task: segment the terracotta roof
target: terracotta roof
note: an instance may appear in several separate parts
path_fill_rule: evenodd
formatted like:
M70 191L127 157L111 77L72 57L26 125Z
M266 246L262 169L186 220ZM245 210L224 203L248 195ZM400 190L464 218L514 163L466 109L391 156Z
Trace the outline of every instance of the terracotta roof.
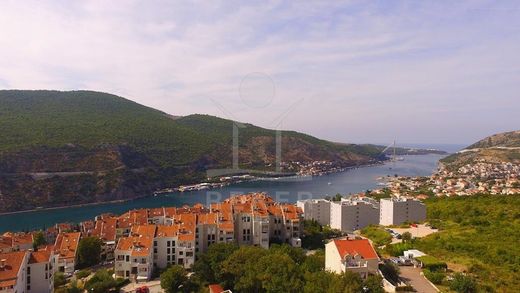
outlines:
M158 225L157 228L156 237L173 237L177 236L179 229L179 225L168 226L164 225Z
M37 251L33 252L30 253L29 262L29 264L40 263L45 263L49 262L51 257L52 251L52 246L48 246L46 247Z
M5 266L2 268L0 268L0 287L7 287L16 285L17 276L21 267L22 267L25 258L26 252L11 252L9 253L0 254L0 260L5 260Z
M209 292L212 293L221 293L225 290L218 284L212 284L210 285L209 286Z
M342 259L348 254L353 255L359 254L364 259L378 259L378 256L373 247L370 243L368 239L357 239L355 240L343 239L341 240L334 240L334 243Z
M156 230L156 226L154 225L136 225L138 226L133 226L131 230L131 235L134 236L145 236L154 238Z
M72 233L61 233L57 235L54 251L57 256L58 254L60 258L75 258L77 249L79 242L81 234L80 232L76 232Z
M153 237L141 236L135 236L131 237L124 237L119 239L116 250L130 251L131 256L149 256L151 252L151 248L153 244Z

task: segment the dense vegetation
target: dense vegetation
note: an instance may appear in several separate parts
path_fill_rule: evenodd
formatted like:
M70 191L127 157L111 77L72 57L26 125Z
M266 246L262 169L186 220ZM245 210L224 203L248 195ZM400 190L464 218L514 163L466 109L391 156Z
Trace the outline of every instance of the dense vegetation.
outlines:
M192 115L184 117L173 117L165 113L110 94L88 91L10 91L0 91L0 177L1 201L0 212L39 207L132 198L149 194L156 189L199 181L206 177L204 172L209 168L229 168L232 161L231 149L233 121L205 115ZM330 160L341 166L349 166L370 163L381 158L381 147L370 145L337 144L292 131L284 131L282 135L283 159L289 161ZM242 168L263 170L275 162L275 131L245 124L239 131L240 163Z
M431 223L439 228L441 232L433 234L421 239L416 239L410 243L390 246L386 251L393 251L393 255L402 255L402 250L413 248L419 249L430 255L423 260L430 265L424 274L436 284L443 284L457 292L511 292L511 288L520 288L520 245L520 196L473 196L471 197L437 198L427 200L428 218ZM466 274L454 274L453 281L448 282L442 266L444 262L448 263L448 268Z
M304 234L302 240L302 248L311 250L320 249L324 249L327 240L345 235L339 230L335 229L331 229L330 226L322 226L315 220L304 220Z
M364 281L357 274L348 272L342 275L338 275L324 271L325 258L323 250L319 250L311 255L306 255L304 250L284 245L273 245L267 250L259 247L249 246L238 247L232 244L219 243L210 246L207 253L200 255L193 268L194 274L189 277L184 269L178 266L173 266L161 275L161 285L168 293L175 292L203 292L209 284L220 283L224 289L229 289L235 292L307 292L311 293L330 292L362 292L364 287L369 292L384 292L381 286L381 279L376 276L370 277Z

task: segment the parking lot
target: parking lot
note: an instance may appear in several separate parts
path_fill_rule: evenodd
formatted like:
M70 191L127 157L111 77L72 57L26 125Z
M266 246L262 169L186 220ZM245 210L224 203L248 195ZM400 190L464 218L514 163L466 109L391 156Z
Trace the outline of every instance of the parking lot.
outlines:
M421 238L437 232L438 232L438 229L433 229L430 227L423 224L420 224L416 226L418 227L400 228L391 228L391 230L401 235L406 232L407 232L411 233L412 237L417 238ZM402 242L402 240L395 237L392 240L392 244Z

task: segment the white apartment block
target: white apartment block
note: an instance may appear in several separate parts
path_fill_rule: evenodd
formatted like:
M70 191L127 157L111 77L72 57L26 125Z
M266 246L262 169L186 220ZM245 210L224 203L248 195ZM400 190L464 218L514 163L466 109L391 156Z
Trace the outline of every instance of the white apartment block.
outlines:
M46 247L34 252L30 252L30 255L28 260L26 285L27 293L48 293L53 292L54 286L54 269L55 257L53 252L50 247Z
M152 250L153 238L146 236L132 236L119 239L115 252L115 277L126 278L136 281L149 280L153 271L153 261Z
M331 202L327 200L323 199L309 199L307 200L301 200L297 201L297 206L303 210L305 220L316 220L321 226L330 225L331 217Z
M380 201L380 225L399 225L405 222L423 222L426 218L426 208L425 204L418 200L414 199L393 197L394 198L382 199Z
M344 232L350 232L361 229L369 225L375 224L379 224L379 204L374 200L365 197L363 198L355 198L343 199L339 202L331 202L330 209L330 226L331 228L340 230Z
M34 252L30 250L5 253L0 254L0 293L48 293L53 292L53 271L54 255L51 247L46 247Z

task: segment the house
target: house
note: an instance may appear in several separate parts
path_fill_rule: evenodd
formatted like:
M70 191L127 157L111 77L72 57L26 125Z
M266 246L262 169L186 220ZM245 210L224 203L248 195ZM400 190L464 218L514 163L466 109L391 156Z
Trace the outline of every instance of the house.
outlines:
M57 271L62 272L66 274L72 274L75 270L77 255L77 251L81 235L81 232L73 232L71 233L61 233L56 237L56 241L54 246L55 264Z
M216 293L231 292L228 290L229 291L224 291L224 289L220 286L222 285L216 284L211 284L207 287L209 287L209 293Z
M340 274L346 271L350 271L359 274L362 278L366 278L370 274L378 274L378 269L379 257L368 239L337 239L331 241L325 245L325 269L332 272Z
M27 276L26 274L28 253L26 252L16 251L18 252L0 253L0 293L13 293L26 292L26 280Z

